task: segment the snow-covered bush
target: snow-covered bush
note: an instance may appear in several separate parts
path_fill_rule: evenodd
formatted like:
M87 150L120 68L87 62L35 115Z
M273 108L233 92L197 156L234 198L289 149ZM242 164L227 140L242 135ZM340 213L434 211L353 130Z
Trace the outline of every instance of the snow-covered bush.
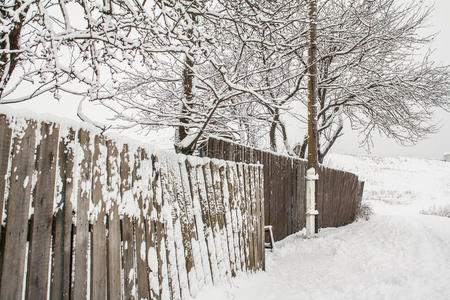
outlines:
M373 210L371 206L366 202L362 202L359 207L356 213L356 220L360 220L362 219L367 221L373 214Z
M447 205L439 206L437 206L435 205L427 209L421 210L420 213L426 215L433 215L446 217L450 218L450 204Z

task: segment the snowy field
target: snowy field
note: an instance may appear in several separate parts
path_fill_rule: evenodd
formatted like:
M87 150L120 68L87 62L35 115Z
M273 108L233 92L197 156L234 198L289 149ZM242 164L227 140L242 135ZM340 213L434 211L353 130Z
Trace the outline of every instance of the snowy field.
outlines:
M447 213L450 209L450 163L436 161L407 158L389 158L357 157L342 155L331 155L325 165L354 172L366 182L363 201L372 206L374 213L369 221L362 220L340 228L330 228L321 230L317 238L309 240L304 239L301 232L276 243L276 248L273 253L267 252L266 259L266 271L250 275L242 274L228 284L203 290L196 300L222 300L319 299L450 299L450 218L422 213Z

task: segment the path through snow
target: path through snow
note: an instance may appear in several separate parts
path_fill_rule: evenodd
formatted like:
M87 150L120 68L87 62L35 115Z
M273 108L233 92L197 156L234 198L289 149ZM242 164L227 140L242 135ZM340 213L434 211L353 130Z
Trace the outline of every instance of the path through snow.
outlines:
M200 300L213 299L260 300L285 299L450 299L450 218L418 214L419 210L436 205L450 205L450 163L409 159L386 159L358 158L343 156L333 156L327 164L351 171L357 171L366 181L365 200L370 202L375 209L375 215L368 221L361 221L339 228L329 228L321 231L318 238L306 241L300 232L277 243L274 253L267 252L266 271L250 275L242 274L231 282L231 286L209 287L196 298Z

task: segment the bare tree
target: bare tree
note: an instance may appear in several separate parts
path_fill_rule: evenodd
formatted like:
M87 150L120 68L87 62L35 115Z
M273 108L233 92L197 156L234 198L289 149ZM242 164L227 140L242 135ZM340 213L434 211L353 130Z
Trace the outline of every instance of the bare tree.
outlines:
M143 130L165 127L176 128L176 150L190 154L202 139L212 134L226 137L255 146L266 138L272 150L280 151L276 141L282 139L286 153L291 153L284 121L298 103L306 104L308 66L312 65L306 61L308 24L306 1L207 0L148 0L136 1L114 0L69 1L49 0L8 0L0 4L0 104L23 101L50 91L58 99L63 92L81 95L92 101L100 101L115 112L121 127L137 127ZM398 5L396 0L357 1L319 1L317 34L318 98L318 154L320 162L342 133L344 120L349 119L353 128L359 130L369 143L373 132L379 131L401 142L416 141L435 129L428 121L434 107L448 108L449 73L447 67L436 67L426 58L421 61L414 59L414 49L429 42L430 38L417 35L429 12L420 5ZM303 158L308 143L306 138L301 144ZM300 123L306 121L305 115L296 115Z
M286 130L280 118L281 113L287 107L286 103L297 93L305 70L294 66L300 64L297 57L289 54L299 48L298 38L289 41L284 37L290 26L299 26L304 16L298 13L299 4L292 6L288 0L281 3L269 3L257 1L226 1L198 3L194 1L180 1L176 9L182 8L183 13L170 13L176 6L166 5L164 10L158 10L172 16L171 21L160 24L155 20L154 24L161 26L160 32L174 32L178 30L182 33L165 40L172 47L167 47L164 53L159 54L155 64L141 72L134 72L121 86L115 97L116 102L104 102L122 119L126 120L129 126L136 126L146 128L168 126L176 128L176 149L181 152L188 153L192 152L199 140L210 134L221 135L243 142L254 144L258 140L264 123L270 122L272 132L278 127L286 134ZM182 45L188 50L183 52L178 51L177 45ZM166 19L156 15L155 19ZM289 47L282 46L291 43Z
M146 18L140 11L138 6L133 6L125 1L73 1L39 0L26 1L22 0L8 0L0 4L1 27L0 32L0 103L4 104L24 101L50 91L58 100L62 91L79 95L86 95L93 99L111 96L108 83L118 66L132 64L138 53L144 49L148 54L160 50L154 48L151 43L152 37L151 31L144 27L147 22ZM23 93L25 86L29 92ZM131 38L139 35L139 39Z
M422 60L418 59L416 52L420 47L429 43L432 38L420 36L418 32L424 25L430 11L419 3L401 4L394 0L364 1L342 1L326 2L319 10L321 16L318 45L320 55L317 60L319 67L319 95L318 127L320 146L318 153L321 162L342 132L345 118L349 120L353 129L358 130L364 137L363 143L370 144L373 132L379 132L400 142L416 142L435 130L432 120L433 109L438 107L449 110L449 98L450 80L448 67L435 66L426 53ZM297 149L301 157L305 157L305 150L308 142L306 138Z

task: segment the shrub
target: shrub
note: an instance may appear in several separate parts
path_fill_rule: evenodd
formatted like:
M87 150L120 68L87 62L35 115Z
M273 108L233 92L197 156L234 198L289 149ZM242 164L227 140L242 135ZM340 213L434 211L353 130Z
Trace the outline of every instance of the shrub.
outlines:
M356 220L358 220L362 219L367 221L368 219L369 221L370 216L373 215L373 210L371 206L366 202L362 202L358 208L356 214Z

